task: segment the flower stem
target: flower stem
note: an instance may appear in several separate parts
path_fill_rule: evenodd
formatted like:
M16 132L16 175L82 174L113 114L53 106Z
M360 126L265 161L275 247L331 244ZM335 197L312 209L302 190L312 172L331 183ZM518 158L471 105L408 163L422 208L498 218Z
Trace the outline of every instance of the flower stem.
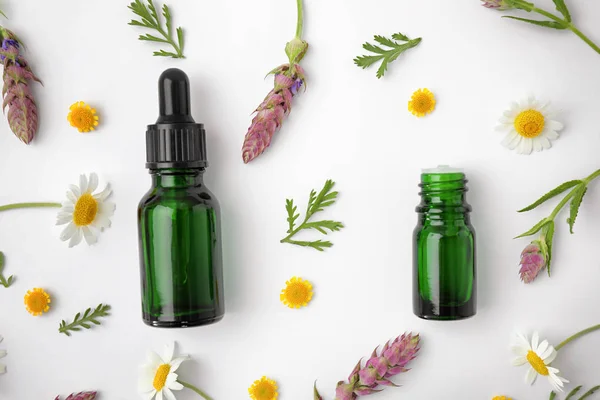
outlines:
M205 399L206 400L213 400L213 399L201 390L198 388L186 382L180 380L176 381L178 382L185 387L195 392Z
M583 330L573 335L566 339L554 348L557 350L557 351L569 343L585 335L600 329L600 324L599 324Z
M580 31L572 24L569 24L568 29L572 31L574 33L579 37L593 49L598 53L600 53L600 48L585 35Z
M297 6L298 14L297 21L296 38L301 39L303 31L303 17L304 19L303 10L303 0L297 0Z
M62 206L60 203L46 202L30 202L26 203L17 203L0 206L0 212L14 209L27 208L48 208L46 207L58 208Z

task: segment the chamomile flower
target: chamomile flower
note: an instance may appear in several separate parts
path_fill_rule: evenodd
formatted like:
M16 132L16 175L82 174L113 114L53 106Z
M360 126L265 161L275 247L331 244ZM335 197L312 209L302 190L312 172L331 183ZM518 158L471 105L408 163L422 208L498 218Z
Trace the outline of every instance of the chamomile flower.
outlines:
M0 374L4 374L6 371L6 365L0 363ZM0 350L0 359L5 357L7 353L6 350ZM3 338L1 335L0 338L0 344L3 340Z
M79 185L71 185L67 193L67 201L62 203L62 207L57 216L57 225L62 225L67 224L60 236L61 240L65 241L69 240L69 247L73 247L81 242L83 237L89 246L97 242L98 233L111 226L110 217L114 215L115 204L111 202L106 201L112 192L108 183L102 192L94 193L98 186L98 177L95 173L91 173L88 180L85 174L80 176Z
M521 103L513 102L510 107L499 120L500 125L496 129L502 132L507 132L502 145L512 150L516 150L518 154L523 154L530 155L533 151L538 152L552 147L551 141L556 140L559 136L558 132L564 128L563 124L553 119L554 115L550 108L550 103L542 103L531 96Z
M556 349L545 340L540 343L538 333L534 332L531 343L528 341L527 337L520 333L516 333L511 347L513 352L517 356L513 361L513 365L520 366L528 364L528 370L526 374L526 383L533 384L539 375L547 377L553 389L559 391L563 391L564 382L570 382L559 376L559 370L550 365L557 355Z
M281 291L280 298L282 303L290 308L299 308L307 306L312 299L313 295L312 286L310 282L298 277L293 277L286 282L286 287Z
M278 400L278 388L277 383L273 380L263 376L261 379L257 380L249 387L248 391L251 399L254 400Z

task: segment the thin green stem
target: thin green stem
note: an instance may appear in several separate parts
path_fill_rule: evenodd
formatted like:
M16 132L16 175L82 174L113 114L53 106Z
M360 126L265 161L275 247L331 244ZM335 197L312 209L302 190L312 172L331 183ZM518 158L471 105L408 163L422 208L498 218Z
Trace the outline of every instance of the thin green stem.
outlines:
M568 22L561 18L549 12L539 8L535 7L531 10L537 13L564 25L568 24Z
M58 208L62 206L60 203L48 202L29 202L27 203L17 203L0 206L0 212L8 210L24 208L47 208L49 207L54 208Z
M597 330L600 330L600 324L599 324L583 330L569 337L562 342L554 348L557 350L557 351L569 343L581 337Z
M589 176L583 180L587 186L590 182L600 176L600 169L599 169Z
M206 400L213 400L213 399L201 390L198 388L186 382L179 380L178 381L179 383L185 387L195 392L205 399Z
M297 21L296 38L300 39L302 38L303 28L303 21L304 17L303 12L303 0L297 0L297 8L298 12Z
M582 184L579 184L566 196L562 199L560 203L556 206L552 213L548 218L548 220L554 220L555 218L562 209L575 194L578 190ZM592 174L584 179L583 178L582 185L586 186L593 180L600 176L600 170L597 170Z
M176 51L178 56L178 58L184 58L182 50L175 41L171 38L169 34L162 29L162 27L158 26L157 25L157 30L164 36L168 43L172 45Z

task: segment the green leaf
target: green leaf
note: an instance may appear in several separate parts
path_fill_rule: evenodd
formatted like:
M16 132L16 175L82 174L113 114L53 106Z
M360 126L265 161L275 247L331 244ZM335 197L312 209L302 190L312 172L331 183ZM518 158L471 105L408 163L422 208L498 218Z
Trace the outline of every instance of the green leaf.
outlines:
M127 6L132 12L140 18L140 20L133 19L129 23L129 25L141 27L157 31L158 35L153 35L147 34L139 36L138 40L169 44L174 48L175 52L170 52L163 50L152 53L156 56L179 58L184 58L183 51L184 41L183 28L177 28L176 33L176 39L173 35L172 22L172 15L168 6L165 3L162 8L162 14L165 20L165 24L163 24L155 6L152 0L147 0L147 5L140 0L136 0Z
M582 183L582 180L573 180L564 183L547 193L535 202L528 206L518 211L520 213L529 211L534 209L548 200L564 192L569 189Z
M516 239L533 235L539 232L549 221L545 218L544 218L533 227L529 230L520 235L515 237L514 239Z
M579 400L583 400L590 396L600 389L600 385L592 388L582 396Z
M11 286L14 280L14 276L12 276L12 275L7 278L4 277L3 272L5 261L4 253L0 252L0 283L3 287L7 288Z
M554 221L550 221L545 227L545 239L543 242L547 247L547 252L548 256L547 261L547 266L548 276L551 276L551 266L552 256L553 240L555 229L555 225Z
M550 394L549 400L554 400L556 396L556 393L552 391Z
M0 15L1 15L7 19L8 19L8 18L5 13L1 10L0 11Z
M314 400L323 400L323 398L319 393L316 386L316 380L314 383Z
M577 394L582 387L583 386L578 386L572 390L565 399L565 400L569 400Z
M569 10L564 0L553 0L557 10L564 16L567 22L571 22L572 20Z
M387 47L387 50L381 47L367 42L363 46L364 49L377 55L365 55L354 58L354 63L361 68L366 69L381 60L381 64L376 73L377 78L380 78L384 76L389 64L396 60L399 56L401 54L407 50L416 46L421 42L421 38L411 40L406 36L400 33L395 33L391 39L380 35L375 35L374 40L381 45ZM407 43L398 44L398 41L407 41Z
M587 186L581 186L575 189L575 193L571 201L570 206L570 215L566 222L569 224L570 229L570 233L573 234L573 227L576 221L581 204L584 197L587 192Z
M344 225L340 222L330 220L310 221L310 218L315 214L334 204L337 199L338 192L332 190L336 183L331 180L327 180L318 195L315 190L311 190L308 203L305 217L301 224L297 226L296 222L299 217L293 199L286 199L286 205L288 228L286 237L280 240L281 243L287 243L305 247L310 247L321 251L334 245L331 242L318 240L314 241L299 241L291 239L298 233L303 230L315 230L327 236L328 231L334 232L344 228Z
M507 18L521 21L529 23L534 25L551 28L554 29L562 30L568 28L565 24L554 21L543 21L527 19L518 17L510 16L503 16L503 18Z
M101 325L97 318L109 316L110 306L100 303L93 311L90 307L85 311L83 317L81 317L81 313L77 313L74 318L72 322L68 324L64 319L59 326L59 332L71 337L70 331L81 331L81 328L90 329L91 327L90 323L97 325Z

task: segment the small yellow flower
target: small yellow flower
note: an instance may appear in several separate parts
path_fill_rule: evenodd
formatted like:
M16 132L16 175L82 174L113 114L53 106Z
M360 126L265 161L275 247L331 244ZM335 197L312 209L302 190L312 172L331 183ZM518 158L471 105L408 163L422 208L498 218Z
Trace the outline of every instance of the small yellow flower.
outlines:
M286 287L281 291L280 298L282 303L290 308L300 308L308 305L311 300L313 295L312 286L310 282L298 277L293 277L286 282Z
M411 99L408 103L408 110L414 115L418 117L423 117L428 114L435 110L436 102L435 97L432 92L425 88L426 89L420 89L414 92Z
M256 380L249 388L248 390L251 400L275 400L278 398L277 383L273 380L263 376L260 380Z
M512 400L512 399L505 396L496 396L491 400Z
M28 291L24 297L24 302L27 311L31 314L35 316L39 316L43 313L48 312L50 308L51 299L49 295L41 288L35 288Z
M92 108L83 101L79 101L70 106L70 111L67 118L71 126L77 128L80 133L89 132L95 130L99 123L99 118L96 114L96 109Z

